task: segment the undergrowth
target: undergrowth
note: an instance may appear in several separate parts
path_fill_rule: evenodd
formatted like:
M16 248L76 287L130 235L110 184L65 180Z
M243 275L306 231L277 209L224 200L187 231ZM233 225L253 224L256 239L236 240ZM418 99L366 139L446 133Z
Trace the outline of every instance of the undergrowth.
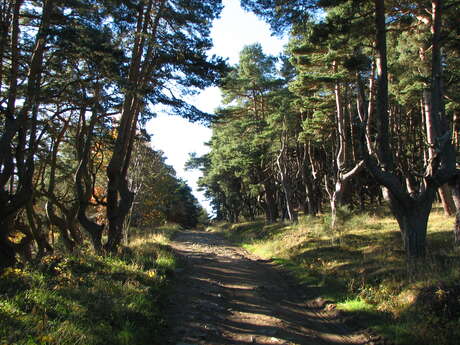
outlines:
M121 345L131 345L153 343L164 323L162 310L168 283L168 276L175 268L176 260L166 242L175 229L165 227L151 232L134 235L129 247L125 247L120 255L108 257L98 256L84 250L77 255L71 256L57 254L43 258L38 265L10 268L3 273L0 279L0 344L17 345L104 345L108 344Z
M454 248L452 231L454 218L446 217L438 207L431 213L428 232L426 259L410 265L407 263L397 222L386 210L369 213L352 214L348 209L339 210L339 231L331 234L329 214L318 217L302 216L296 225L285 223L265 224L263 220L234 224L217 224L215 228L221 231L232 241L264 259L271 259L293 273L308 296L313 299L319 296L333 301L353 325L372 329L393 342L402 345L418 344L455 345L460 337L460 252Z

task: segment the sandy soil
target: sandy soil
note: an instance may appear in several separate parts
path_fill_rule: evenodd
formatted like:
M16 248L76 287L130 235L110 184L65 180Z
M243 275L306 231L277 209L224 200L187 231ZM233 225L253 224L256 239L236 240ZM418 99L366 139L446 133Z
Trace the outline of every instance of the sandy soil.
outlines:
M177 253L184 258L185 267L176 272L174 297L169 302L167 319L170 326L164 337L163 344L185 345L262 344L304 344L372 344L365 335L352 333L342 324L337 313L324 307L323 301L317 296L305 296L300 288L271 262L260 260L242 249L231 245L217 233L194 231L183 231L176 236L172 246Z

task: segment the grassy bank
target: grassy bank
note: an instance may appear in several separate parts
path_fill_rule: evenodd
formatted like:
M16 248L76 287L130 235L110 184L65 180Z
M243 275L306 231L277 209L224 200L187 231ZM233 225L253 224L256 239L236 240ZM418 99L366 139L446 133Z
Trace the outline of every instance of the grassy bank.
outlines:
M445 217L440 209L435 209L430 218L428 237L428 254L426 260L410 266L406 262L400 234L396 221L382 211L371 214L352 214L344 209L340 214L340 225L337 232L330 233L330 217L326 215L321 217L302 217L297 225L279 223L267 225L262 221L233 224L219 224L215 226L234 242L263 258L273 260L293 273L307 294L313 298L320 296L334 302L351 324L372 329L397 344L454 345L460 338L460 254L453 246L453 218Z
M166 227L134 235L129 247L124 248L121 255L110 257L97 256L88 251L73 256L55 255L45 257L37 266L7 269L0 278L0 344L34 345L71 344L93 345L100 344L130 345L155 343L155 339L164 322L162 308L162 302L167 292L168 276L175 268L176 259L167 245L168 239L175 229Z

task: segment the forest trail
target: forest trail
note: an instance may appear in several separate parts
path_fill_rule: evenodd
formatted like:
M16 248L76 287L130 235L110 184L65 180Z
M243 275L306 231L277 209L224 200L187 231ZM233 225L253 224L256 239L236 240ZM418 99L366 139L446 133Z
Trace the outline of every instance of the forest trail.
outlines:
M328 312L313 302L317 296L303 296L301 291L282 273L272 263L258 259L239 247L230 245L223 237L216 233L197 231L183 231L178 234L171 245L178 254L184 258L185 268L178 271L176 275L174 291L168 307L169 312L167 316L170 327L165 336L164 344L182 345L265 344L301 345L352 344L369 344L365 336L352 333L342 324L334 312Z

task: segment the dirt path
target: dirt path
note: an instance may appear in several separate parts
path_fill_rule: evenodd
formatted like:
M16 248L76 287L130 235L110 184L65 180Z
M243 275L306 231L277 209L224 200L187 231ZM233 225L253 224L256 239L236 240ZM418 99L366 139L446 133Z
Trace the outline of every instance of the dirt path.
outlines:
M170 303L168 319L170 326L164 344L185 345L256 344L298 344L302 345L313 344L368 344L364 336L350 333L332 314L315 307L315 303L308 303L308 297L302 296L298 288L289 284L288 279L269 262L258 260L242 249L231 245L217 233L186 231L178 234L171 246L186 260L185 268L177 272L176 290Z

